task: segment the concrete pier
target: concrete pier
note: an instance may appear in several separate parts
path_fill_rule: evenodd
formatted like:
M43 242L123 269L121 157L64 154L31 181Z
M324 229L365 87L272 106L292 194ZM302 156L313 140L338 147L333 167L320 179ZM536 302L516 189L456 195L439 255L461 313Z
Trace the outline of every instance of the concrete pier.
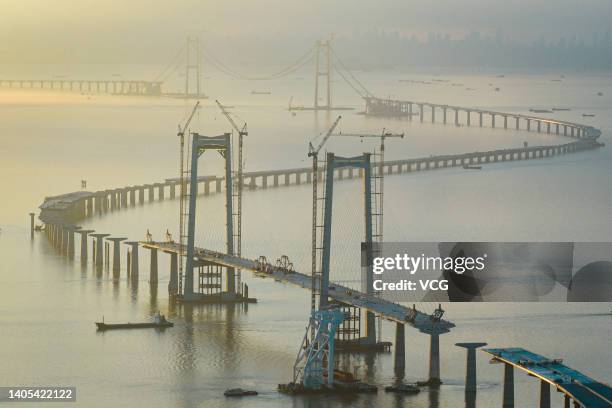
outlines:
M178 253L171 253L170 264L170 278L168 286L168 291L170 296L175 296L178 292Z
M103 246L104 238L110 236L110 234L95 233L90 235L95 239L95 243L94 260L96 267L101 268L103 265L103 261L104 257L103 250L104 252Z
M30 231L31 239L35 238L34 237L34 233L35 229L34 220L35 213L29 213L30 219Z
M80 255L81 263L84 264L87 262L88 254L88 245L87 240L88 234L95 232L94 230L88 230L78 229L80 230L75 231L81 235L80 248Z
M70 259L74 259L75 251L75 232L76 232L81 229L81 227L72 225L66 227L68 238L67 255Z
M395 343L394 368L396 377L403 378L405 369L405 325L402 323L396 322Z
M442 383L440 379L440 363L439 340L439 333L432 333L430 336L430 351L429 370L429 374L428 385L431 387L437 387Z
M550 384L547 382L541 379L540 384L540 402L539 407L542 408L551 408L551 407Z
M479 342L471 342L469 343L456 343L456 346L468 349L467 350L466 374L465 387L465 393L475 393L477 389L476 361L476 349L487 345L487 343Z
M113 243L113 265L112 269L113 273L113 278L117 280L120 276L120 243L128 238L120 237L112 237L110 238L105 238Z
M139 267L139 241L125 241L124 244L130 246L130 254L131 252L129 267L129 277L132 284L138 283Z
M504 364L504 374L503 397L503 408L514 408L514 367L510 364Z
M153 284L157 284L158 280L158 250L155 248L148 248L150 251L150 273L149 282Z

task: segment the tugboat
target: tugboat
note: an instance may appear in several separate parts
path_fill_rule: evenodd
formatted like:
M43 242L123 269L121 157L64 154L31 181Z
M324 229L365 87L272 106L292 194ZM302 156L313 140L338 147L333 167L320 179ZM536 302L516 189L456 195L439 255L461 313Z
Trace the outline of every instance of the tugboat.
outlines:
M259 392L250 390L245 390L241 388L232 388L234 389L229 389L224 392L224 396L229 397L255 396L259 394L257 393Z
M116 329L127 329L150 328L158 328L162 329L164 328L173 327L173 323L166 320L165 316L158 311L154 317L153 322L133 323L107 324L104 321L104 317L102 322L96 322L97 330L102 331Z

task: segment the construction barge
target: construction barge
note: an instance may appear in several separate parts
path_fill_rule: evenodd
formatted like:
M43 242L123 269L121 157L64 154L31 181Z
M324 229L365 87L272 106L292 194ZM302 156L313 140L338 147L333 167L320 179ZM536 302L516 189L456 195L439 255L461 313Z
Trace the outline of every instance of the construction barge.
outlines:
M97 330L101 331L119 329L131 329L154 328L163 329L174 326L173 323L166 320L165 316L158 313L154 317L153 322L131 323L106 324L104 321L100 322L96 322Z

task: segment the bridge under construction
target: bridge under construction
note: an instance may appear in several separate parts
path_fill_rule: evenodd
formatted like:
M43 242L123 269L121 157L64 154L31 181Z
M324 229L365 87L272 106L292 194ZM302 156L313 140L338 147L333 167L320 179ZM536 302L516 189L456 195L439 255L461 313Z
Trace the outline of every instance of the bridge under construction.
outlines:
M410 172L544 158L600 148L600 131L590 126L523 115L420 102L384 100L367 93L365 115L413 118L417 107L420 120L424 121L426 107L431 109L431 121L436 122L436 113L442 112L442 123L447 124L447 111L455 113L454 125L471 126L473 115L478 115L478 126L484 126L484 118L489 117L491 128L496 128L496 118L503 118L503 129L508 129L509 120L514 119L516 129L553 134L570 138L566 143L546 146L527 146L498 150L387 161L383 158L385 133L381 133L381 149L378 154L366 153L350 158L328 152L320 162L318 154L326 140L331 136L340 118L336 120L317 147L310 143L308 155L313 161L313 167L243 173L242 137L247 135L246 124L241 128L236 125L220 103L218 105L240 137L237 147L230 133L208 136L192 133L187 136L187 155L183 153L186 124L178 130L181 142L180 176L157 183L93 192L82 192L47 198L41 207L41 215L50 243L72 259L75 252L75 234L81 234L81 261L87 261L87 236L94 237L93 263L100 271L105 257L108 265L111 242L113 246L113 278L120 279L121 242L129 246L127 276L135 283L138 279L138 248L150 250L150 284L156 286L158 281L158 252L170 255L169 296L176 303L248 303L257 301L241 281L241 271L247 271L259 276L309 289L312 297L309 325L294 368L294 381L321 387L327 368L327 385L333 385L333 349L357 350L389 350L391 343L381 341L375 319L395 322L395 371L403 372L405 365L405 325L430 336L429 378L421 384L435 387L441 385L439 337L456 326L444 318L444 312L440 306L431 313L384 300L373 291L371 262L375 254L375 242L382 242L383 178L385 174ZM296 271L288 258L283 256L273 263L262 256L255 260L241 256L242 189L278 187L282 176L285 185L307 183L312 184L312 268L310 272ZM365 284L360 291L332 281L330 275L332 218L334 184L337 180L357 177L362 179L365 262L361 272ZM164 241L155 241L149 233L144 241L129 241L124 237L82 229L76 224L81 219L153 201L165 199L167 189L172 200L178 192L180 201L179 239L176 243L169 234ZM213 183L216 192L225 194L225 251L214 251L196 246L197 217L196 204L202 184L204 196L210 194ZM198 174L198 159L211 152L220 154L225 162L221 177ZM319 104L317 95L312 110L332 110L330 70L328 62L326 105ZM196 80L197 92L191 93L187 84L185 95L198 96L201 90ZM328 42L324 47L329 63L333 50ZM597 406L584 403L573 392L572 397L579 406ZM321 68L317 62L316 95ZM499 360L508 357L505 351L494 355ZM187 44L200 52L201 48L192 41ZM318 60L322 45L317 43L316 54ZM199 66L187 64L198 75ZM463 111L465 118L462 123L459 116Z

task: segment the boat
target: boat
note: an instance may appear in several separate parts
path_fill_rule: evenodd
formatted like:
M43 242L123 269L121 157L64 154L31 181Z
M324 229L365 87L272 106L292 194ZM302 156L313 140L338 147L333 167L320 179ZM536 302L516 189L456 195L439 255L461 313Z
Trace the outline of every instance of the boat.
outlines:
M258 395L258 391L249 390L245 390L241 388L232 388L234 389L229 389L224 392L224 396L229 397L254 396Z
M603 96L603 92L599 92L598 91L597 96Z
M385 391L388 392L392 392L406 394L416 394L420 392L420 388L416 385L408 384L401 383L401 384L394 385L385 387Z
M108 324L104 322L104 316L102 322L96 322L97 329L101 331L117 329L128 329L151 328L158 328L162 329L164 328L173 327L173 323L166 320L165 316L158 312L154 317L153 322L134 323L130 323Z
M463 169L472 170L478 170L482 169L482 166L468 165L462 165Z

